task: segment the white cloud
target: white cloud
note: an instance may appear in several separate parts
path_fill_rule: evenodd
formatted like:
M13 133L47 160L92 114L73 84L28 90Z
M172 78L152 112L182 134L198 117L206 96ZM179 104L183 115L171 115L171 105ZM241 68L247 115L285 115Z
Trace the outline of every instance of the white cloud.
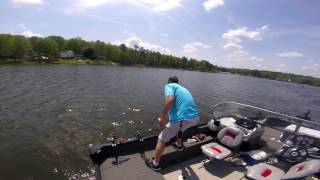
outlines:
M117 40L113 41L112 40L111 44L119 46L119 45L123 44L121 41Z
M115 41L111 43L117 45L124 44L129 47L134 48L135 46L142 47L149 50L158 52L166 54L171 54L171 51L168 49L152 43L144 41L141 38L134 36L127 39L123 42L119 41Z
M19 26L24 30L26 30L26 27L24 23L20 23Z
M145 5L148 5L147 8L150 8L154 10L155 11L159 11L157 12L163 11L167 11L181 6L181 0L127 0L132 3L143 7L146 8Z
M278 57L285 58L298 58L303 57L303 54L302 54L298 52L292 51L288 51L290 52L282 52L277 54Z
M103 5L112 1L113 0L76 0L74 5L77 7L84 8L92 8L97 7Z
M181 6L181 0L164 0L162 1L155 6L154 9L156 11L167 11Z
M169 37L169 35L164 33L161 33L160 35L161 37L165 37L165 38Z
M265 32L269 30L269 26L268 25L264 25L264 26L254 29L256 30L251 30L247 27L243 27L235 29L228 30L228 31L222 34L222 36L227 42L228 43L223 46L223 49L227 50L231 50L231 54L230 52L226 57L226 60L230 62L236 62L240 65L242 64L240 63L257 62L261 62L265 60L263 58L259 58L252 55L247 51L245 49L242 44L242 42L247 41L258 41L262 40Z
M252 61L261 62L265 60L262 58L258 58L254 56L253 56L248 52L244 50L236 50L232 52L226 56L227 61Z
M151 8L152 10L160 12L161 11L167 11L181 6L181 0L126 0L126 2L147 8ZM73 8L71 9L75 9L78 11L84 11L85 9L98 7L112 2L117 2L114 0L73 0ZM78 9L78 10L76 9L77 7ZM37 0L33 0L35 1Z
M201 42L192 42L194 43L189 43L184 45L183 48L182 53L196 53L200 50L198 49L207 49L211 47L210 45L205 44Z
M261 27L256 29L257 30L251 30L247 27L243 27L236 29L232 29L223 34L222 37L226 40L230 42L237 42L239 43L245 41L259 41L263 39L263 36L265 32L269 30L269 26L265 25Z
M210 11L214 9L224 5L224 0L207 0L207 1L203 3L203 5L206 11Z
M24 23L20 23L19 25L23 31L21 34L22 35L26 37L33 37L34 36L38 37L42 37L42 35L35 33L34 34L31 30L27 30L27 28L25 24Z
M149 11L152 11L161 16L173 22L177 22L178 21L174 18L165 14L160 11L155 11L154 8L158 5L156 4L161 4L159 3L166 1L164 0L126 0L127 2L140 7Z
M314 64L310 66L304 66L301 68L305 71L314 71L320 73L320 65L318 64Z
M238 50L234 51L227 55L226 57L228 61L239 61L246 60L250 60L251 58L250 54L246 51L242 50Z
M267 67L260 64L258 64L254 66L258 69L264 70L267 70Z
M303 66L302 69L304 72L304 74L320 78L320 65L318 64L311 64L313 65Z
M261 62L265 60L262 58L258 58L254 56L253 56L249 58L251 59L250 60Z
M176 19L172 18L172 17L162 13L162 11L167 11L175 8L181 6L181 0L122 0L121 2L125 3L129 3L143 8L149 11L151 11L171 21L176 22ZM92 9L101 7L101 6L110 4L114 2L119 2L115 0L69 0L72 1L71 5L68 5L64 8L63 13L69 15L77 14L86 12L88 9ZM108 22L109 21L111 17L103 17L103 20L104 19L108 19Z
M136 34L130 31L126 30L122 30L121 33L126 35L129 36L136 36Z
M63 13L69 15L77 13L82 13L89 9L97 8L112 2L113 0L71 0L71 5L65 7L65 10L64 8Z
M38 37L42 37L42 35L35 33L31 32L33 31L27 30L21 33L21 35L28 37L33 37L34 36Z
M183 46L182 54L183 53L194 53L198 52L198 48L197 48L194 46L190 44L187 44Z
M12 0L13 3L18 4L43 4L44 3L43 0Z
M286 64L279 64L279 67L282 68L286 67Z
M269 26L267 25L265 25L259 28L261 31L265 31L269 30Z
M263 66L264 59L262 58L258 58L254 56L249 52L242 49L238 50L235 50L225 56L223 63L222 61L223 66L236 68L255 69L266 70L267 68L264 64Z
M225 49L242 49L243 47L239 44L231 42L228 43L222 47Z
M274 71L283 72L287 71L288 69L286 64L279 64L273 68Z

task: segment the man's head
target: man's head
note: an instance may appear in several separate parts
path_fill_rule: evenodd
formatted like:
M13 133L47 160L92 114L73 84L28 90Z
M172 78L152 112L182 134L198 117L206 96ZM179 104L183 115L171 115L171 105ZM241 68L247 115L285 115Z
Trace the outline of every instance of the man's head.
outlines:
M168 83L179 83L179 81L177 77L176 76L172 76L168 78Z

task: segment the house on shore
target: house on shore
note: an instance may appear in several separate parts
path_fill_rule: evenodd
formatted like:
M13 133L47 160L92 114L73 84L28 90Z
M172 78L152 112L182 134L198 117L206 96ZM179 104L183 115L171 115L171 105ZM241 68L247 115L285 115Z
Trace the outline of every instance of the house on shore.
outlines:
M68 50L66 51L62 51L59 53L61 58L70 59L74 58L75 56L74 52L72 50Z

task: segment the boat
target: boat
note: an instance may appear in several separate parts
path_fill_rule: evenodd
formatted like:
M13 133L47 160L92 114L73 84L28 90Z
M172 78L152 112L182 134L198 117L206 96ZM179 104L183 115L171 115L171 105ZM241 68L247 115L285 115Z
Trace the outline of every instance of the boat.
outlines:
M184 146L184 150L180 152L176 151L171 145L172 141L168 143L160 162L162 170L156 172L147 167L145 163L146 159L151 158L157 141L157 135L144 137L139 133L133 138L125 141L114 138L110 143L94 145L89 146L89 155L93 162L95 170L95 179L100 180L115 179L120 180L137 179L150 179L154 180L175 179L205 179L304 179L311 178L318 179L320 170L320 125L319 121L313 121L307 118L310 112L304 116L292 116L280 113L263 108L236 102L225 102L213 106L212 117L208 122L196 126L189 129L183 133Z

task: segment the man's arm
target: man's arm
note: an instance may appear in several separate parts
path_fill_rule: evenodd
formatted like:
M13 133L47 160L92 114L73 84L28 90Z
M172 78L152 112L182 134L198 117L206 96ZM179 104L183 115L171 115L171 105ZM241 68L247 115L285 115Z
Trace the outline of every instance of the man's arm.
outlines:
M163 107L162 113L160 121L160 127L163 128L164 128L166 123L167 123L168 114L169 110L171 107L174 101L174 96L168 96L166 99L166 101Z

